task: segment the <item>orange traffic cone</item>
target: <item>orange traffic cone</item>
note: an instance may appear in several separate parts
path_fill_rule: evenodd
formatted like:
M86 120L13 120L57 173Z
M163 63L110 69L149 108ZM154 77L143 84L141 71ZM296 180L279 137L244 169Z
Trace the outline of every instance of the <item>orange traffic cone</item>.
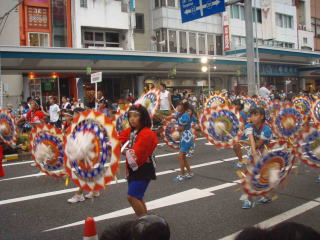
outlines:
M83 236L83 240L98 240L98 236L96 230L96 225L94 219L95 218L89 217L85 220L84 232Z
M3 154L3 148L4 147L0 146L0 177L4 177L5 176L2 164Z

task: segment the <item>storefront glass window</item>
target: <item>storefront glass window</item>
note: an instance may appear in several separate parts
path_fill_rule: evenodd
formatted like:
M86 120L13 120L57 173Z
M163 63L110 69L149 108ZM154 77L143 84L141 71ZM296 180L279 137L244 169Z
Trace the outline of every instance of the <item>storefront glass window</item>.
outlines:
M53 46L56 47L67 47L68 43L67 42L68 37L67 22L67 16L66 12L67 8L67 0L52 0L51 2L52 6L51 10L52 20L52 33Z
M223 47L222 36L216 36L216 54L218 55L222 55L223 51Z
M214 35L207 35L208 49L208 53L209 55L213 55L215 54L214 49Z
M49 34L45 33L29 33L29 46L44 47L49 47Z

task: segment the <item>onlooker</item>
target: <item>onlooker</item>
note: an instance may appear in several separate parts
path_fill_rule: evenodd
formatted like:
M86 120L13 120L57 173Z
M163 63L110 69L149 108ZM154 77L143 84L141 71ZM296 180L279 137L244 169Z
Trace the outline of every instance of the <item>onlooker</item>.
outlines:
M112 117L111 116L109 109L107 107L107 103L105 99L102 99L98 102L98 106L97 111L101 113L102 113L108 117Z
M133 240L131 239L138 240L170 240L170 228L166 220L161 217L154 215L145 215L135 220L127 221L121 223L108 226L103 232L99 240Z
M258 93L260 97L267 99L271 98L270 97L271 92L270 91L266 86L265 82L263 85L262 83L262 87L259 89Z
M51 96L49 98L50 107L49 105L49 113L47 113L43 111L47 116L49 115L50 120L50 124L51 124L57 127L57 128L61 128L61 122L59 118L60 117L59 115L60 109L58 105L56 103L57 99L55 98L57 97Z
M177 105L181 100L182 98L180 93L179 95L179 90L177 89L175 89L173 94L172 97L172 102L174 107L178 106Z
M161 83L160 86L160 102L159 111L160 115L164 115L167 116L171 114L171 108L172 104L171 100L171 96L170 92L166 89L166 85L163 83Z
M62 100L61 110L62 109L66 109L70 110L71 109L71 105L67 98L64 96L63 96L61 100Z

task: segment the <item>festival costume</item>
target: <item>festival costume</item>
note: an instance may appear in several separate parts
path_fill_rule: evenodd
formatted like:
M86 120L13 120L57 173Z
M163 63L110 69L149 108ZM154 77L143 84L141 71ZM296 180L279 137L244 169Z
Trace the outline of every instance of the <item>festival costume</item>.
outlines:
M180 148L179 152L185 153L189 153L190 150L193 146L194 148L194 138L193 134L191 130L191 125L192 121L189 114L186 112L185 112L178 118L178 122L179 126L185 127L184 128L180 135Z
M155 170L155 164L154 160L153 153L156 148L158 143L158 139L155 132L151 131L151 128L145 127L139 131L129 128L123 131L118 138L122 144L128 142L128 149L126 152L126 163L128 186L128 195L134 197L138 199L142 199L150 181L156 179Z

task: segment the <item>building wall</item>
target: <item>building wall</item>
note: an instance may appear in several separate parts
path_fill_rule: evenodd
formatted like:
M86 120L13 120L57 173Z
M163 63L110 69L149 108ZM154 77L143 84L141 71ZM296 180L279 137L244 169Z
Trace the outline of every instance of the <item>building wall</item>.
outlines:
M97 1L87 0L87 8L80 7L80 0L76 0L72 2L73 22L73 46L76 48L81 48L81 27L90 27L108 29L112 29L129 30L129 13L121 11L121 1L111 0Z
M137 1L136 2L136 13L140 13L144 14L144 31L143 33L139 32L135 32L134 34L135 50L142 51L148 51L153 50L151 44L151 37L152 33L151 24L151 17L150 19L151 13L151 7L150 0L139 0Z
M22 76L20 75L2 75L1 77L3 81L4 89L3 102L5 107L8 104L13 104L15 108L16 107L21 103L22 97L23 87L23 83Z
M16 10L13 10L9 15L7 19L2 32L0 35L0 45L20 46L19 19L19 8L16 8ZM1 16L2 16L12 8L20 1L17 0L1 0L0 15Z

